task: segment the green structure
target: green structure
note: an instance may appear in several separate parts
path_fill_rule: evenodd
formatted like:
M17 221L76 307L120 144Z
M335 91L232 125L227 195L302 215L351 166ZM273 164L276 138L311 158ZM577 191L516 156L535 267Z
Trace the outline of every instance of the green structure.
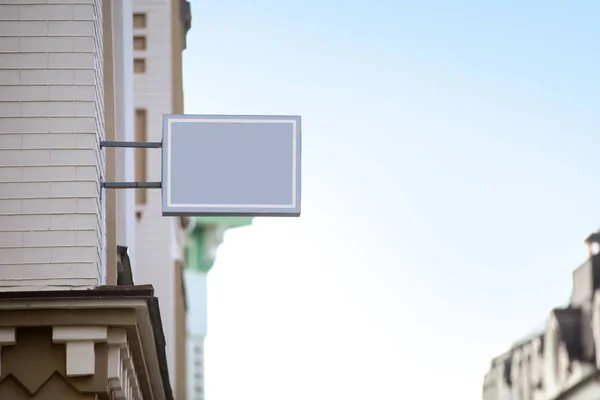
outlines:
M207 276L215 261L217 251L223 240L224 233L229 229L252 225L253 217L193 217L186 221L186 229L188 233L186 238L185 253L185 260L186 270L184 274L188 307L187 380L189 399L204 399L204 342L207 332Z
M206 273L211 269L214 264L217 250L222 242L225 231L232 228L247 226L252 224L253 217L192 217L188 229L188 235L186 239L185 255L186 261L186 267L194 271Z

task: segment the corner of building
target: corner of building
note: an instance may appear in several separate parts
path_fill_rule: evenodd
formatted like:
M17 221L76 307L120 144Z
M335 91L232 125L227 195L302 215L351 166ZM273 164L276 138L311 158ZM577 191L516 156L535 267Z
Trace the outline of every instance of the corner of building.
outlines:
M583 400L600 398L600 386L598 382L600 353L600 253L600 233L594 233L585 240L588 250L588 259L573 272L571 299L566 306L553 308L547 317L545 325L538 331L519 340L506 352L492 359L489 370L484 377L482 399L487 400L522 399L563 400Z
M130 25L134 16L130 0L70 0L35 2L22 0L0 5L2 20L0 50L0 275L0 399L49 398L80 399L173 399L165 345L174 337L165 337L163 316L172 312L160 312L158 299L151 285L134 285L134 280L147 266L130 258L136 254L133 195L103 189L102 182L131 179L133 172L133 153L102 148L101 142L108 140L131 140L134 134L133 70L135 63ZM132 265L141 267L134 273Z

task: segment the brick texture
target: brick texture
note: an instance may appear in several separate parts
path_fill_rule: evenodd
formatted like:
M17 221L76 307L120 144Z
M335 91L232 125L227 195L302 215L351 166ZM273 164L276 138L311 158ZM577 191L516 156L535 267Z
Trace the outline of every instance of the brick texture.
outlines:
M102 31L102 0L56 0L52 1L4 0L0 9L0 291L19 290L86 289L99 285L102 274L102 209L100 197L100 184L104 167L104 157L98 146L104 134Z

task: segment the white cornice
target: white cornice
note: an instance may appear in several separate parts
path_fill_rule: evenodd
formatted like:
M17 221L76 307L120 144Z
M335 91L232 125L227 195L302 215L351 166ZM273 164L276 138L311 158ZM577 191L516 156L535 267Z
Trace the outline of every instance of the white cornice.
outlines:
M128 340L136 340L143 344L141 358L145 360L148 373L148 383L151 387L154 395L154 400L165 400L165 395L152 324L146 301L142 299L110 298L86 299L58 300L48 299L16 300L8 302L0 302L0 310L10 310L14 311L39 309L48 310L57 310L61 309L78 310L113 309L135 309L137 326L138 338L128 338ZM96 327L84 327L93 329L79 331L79 340L73 328L83 328L79 327L69 327L73 331L64 330L65 327L61 326L56 337L60 341L64 342L67 337L75 340L65 343L89 343L89 340L99 340L98 331L92 334ZM90 345L75 345L72 349L74 355L80 352L89 352ZM126 364L131 357L125 354L119 354L126 371L133 368L133 364ZM89 374L89 362L87 369L75 363L75 371L84 372L85 376ZM2 332L8 332L6 337L10 338L10 328L0 328L0 340L4 337ZM107 330L107 337L102 341L107 342L109 338L114 338L114 332L110 337ZM82 350L85 346L88 350ZM127 382L131 381L128 377Z
M116 400L142 400L141 391L131 355L127 338L127 333L125 329L110 329L108 337L109 352L108 361L108 376L110 388L114 391Z

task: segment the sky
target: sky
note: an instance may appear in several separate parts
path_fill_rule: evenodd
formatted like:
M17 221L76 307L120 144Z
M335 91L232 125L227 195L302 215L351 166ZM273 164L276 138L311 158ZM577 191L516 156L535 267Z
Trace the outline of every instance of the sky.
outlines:
M301 114L303 129L303 206L301 218L258 218L252 226L228 231L209 279L208 334L206 345L206 400L254 399L267 400L346 400L423 398L480 399L483 378L492 357L508 349L512 343L544 323L551 309L569 300L572 270L586 259L585 236L600 227L600 186L597 182L600 117L600 56L598 50L600 3L593 1L454 1L229 0L223 1L193 1L193 22L184 56L185 112L191 114Z

